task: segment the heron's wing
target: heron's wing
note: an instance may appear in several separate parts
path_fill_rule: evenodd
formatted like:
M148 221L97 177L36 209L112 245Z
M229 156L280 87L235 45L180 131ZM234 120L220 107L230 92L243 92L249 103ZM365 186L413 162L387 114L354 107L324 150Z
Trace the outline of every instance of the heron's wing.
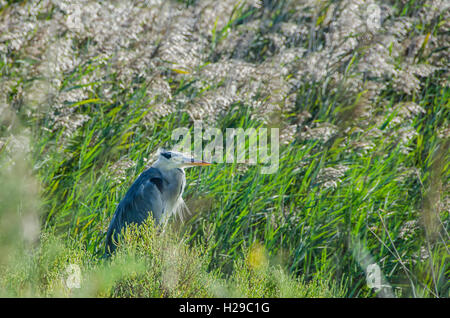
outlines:
M156 224L159 223L163 213L163 204L161 196L160 188L157 186L161 183L162 185L162 180L155 178L146 181L139 186L137 193L134 197L131 203L131 209L124 215L129 223L140 223L144 221L148 218L148 214L151 212Z
M130 188L118 206L112 219L107 233L106 242L106 253L112 252L115 248L113 240L117 241L118 236L126 225L135 223L140 224L146 220L151 212L156 224L160 222L163 212L164 206L161 197L161 193L163 185L161 174L155 168L150 168L140 175Z

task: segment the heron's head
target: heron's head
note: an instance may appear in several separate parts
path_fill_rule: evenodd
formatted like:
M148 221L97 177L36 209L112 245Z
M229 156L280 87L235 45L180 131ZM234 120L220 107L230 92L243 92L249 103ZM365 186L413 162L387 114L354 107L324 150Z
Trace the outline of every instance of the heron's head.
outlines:
M206 166L211 165L211 163L204 161L196 159L194 157L178 152L174 151L160 150L158 159L155 165L161 168L168 169L183 168L187 168L195 166Z

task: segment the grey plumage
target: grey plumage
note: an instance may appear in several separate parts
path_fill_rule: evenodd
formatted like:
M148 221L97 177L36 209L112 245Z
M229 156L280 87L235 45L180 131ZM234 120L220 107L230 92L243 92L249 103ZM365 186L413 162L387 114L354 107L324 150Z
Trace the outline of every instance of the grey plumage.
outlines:
M191 166L209 165L209 163L189 157L177 152L173 152L163 151L153 166L143 172L136 180L129 189L119 204L110 223L106 236L106 240L105 255L107 256L115 251L116 244L123 229L130 224L141 224L151 215L154 219L156 224L164 223L171 214L179 210L179 206L184 204L182 198L182 194L186 183L184 169Z

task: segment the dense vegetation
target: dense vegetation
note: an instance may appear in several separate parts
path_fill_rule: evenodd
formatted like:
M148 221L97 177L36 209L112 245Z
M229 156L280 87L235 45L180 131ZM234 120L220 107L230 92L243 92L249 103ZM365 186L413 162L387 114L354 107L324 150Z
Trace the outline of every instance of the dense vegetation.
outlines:
M396 0L388 1L333 0L239 1L45 1L0 1L0 295L4 296L101 296L195 297L226 296L281 297L449 297L449 99L448 76L450 11L445 1ZM159 147L172 147L171 132L178 127L192 127L195 119L221 130L234 127L278 127L280 131L280 162L277 174L260 174L260 166L222 163L205 168L187 170L187 185L184 197L192 215L184 222L173 218L163 231L150 222L141 228L130 228L116 255L110 260L101 259L106 229L118 203L136 177L151 164ZM380 266L384 288L372 289L365 277L372 263ZM77 265L81 275L80 288L67 289L67 280L73 273L69 265Z

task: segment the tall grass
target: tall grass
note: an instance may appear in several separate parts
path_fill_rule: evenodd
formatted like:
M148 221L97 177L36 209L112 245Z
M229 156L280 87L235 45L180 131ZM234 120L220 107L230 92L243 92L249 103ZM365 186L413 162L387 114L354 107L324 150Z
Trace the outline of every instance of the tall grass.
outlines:
M262 65L282 52L270 36L284 22L294 22L311 28L306 39L297 38L284 49L299 48L311 55L321 51L328 28L325 24L327 13L333 9L331 1L323 1L309 17L297 17L290 1L265 1L262 7L234 6L228 18L217 20L208 32L209 46L199 66L183 69L173 64L161 66L152 78L135 72L127 81L123 79L125 68L117 70L115 55L82 55L96 45L88 39L71 43L82 62L62 73L56 95L85 90L83 97L61 103L55 111L51 102L43 101L36 110L18 97L21 90L26 91L36 79L24 73L37 62L28 58L25 49L4 54L9 60L0 60L1 75L8 88L7 104L0 123L1 225L2 248L12 257L1 261L4 269L0 282L2 295L11 296L206 297L225 296L276 297L362 297L389 296L414 297L449 297L448 239L449 213L448 207L449 149L448 128L450 91L442 82L447 73L442 69L424 77L418 90L407 94L391 79L375 79L386 85L373 98L364 86L355 92L351 80L361 75L360 68L371 46L360 45L350 56L345 56L325 78L298 82L288 88L295 102L288 107L288 97L276 98L295 72L285 75L278 89L262 87L253 98L280 105L280 111L263 110L261 115L250 100L235 98L211 124L222 130L233 127L279 127L283 130L292 125L298 128L292 137L281 141L279 170L274 175L261 174L260 167L237 164L216 164L207 168L188 170L184 198L193 215L184 224L174 218L163 233L150 222L142 229L130 229L117 253L109 263L102 260L106 230L116 206L136 177L150 164L158 146L172 146L171 132L178 127L193 127L192 107L204 107L196 102L218 92L230 83L205 79L200 71L216 63L237 60ZM394 18L413 18L425 4L415 1L388 1ZM20 234L23 215L17 207L29 214L40 216L41 231L38 242ZM379 264L386 287L378 291L367 286L366 272L369 264ZM65 282L68 264L77 264L81 269L81 289L67 289ZM440 15L436 22L415 24L414 33L438 35L444 23L444 17ZM251 21L263 21L247 45L234 43L232 37L250 30ZM14 138L23 134L29 136L29 150L12 157ZM446 48L427 53L425 41L416 54L415 61L423 63ZM169 93L151 91L159 75L168 86ZM170 104L174 108L161 116L160 103ZM400 71L406 56L397 56L395 62ZM329 124L336 131L329 134L318 131ZM182 2L186 10L196 7L196 1ZM1 14L20 4L7 3ZM425 111L409 111L409 102ZM236 45L236 52L226 52L230 44ZM75 125L74 118L85 118ZM363 115L368 106L371 115ZM364 85L373 79L365 78Z

